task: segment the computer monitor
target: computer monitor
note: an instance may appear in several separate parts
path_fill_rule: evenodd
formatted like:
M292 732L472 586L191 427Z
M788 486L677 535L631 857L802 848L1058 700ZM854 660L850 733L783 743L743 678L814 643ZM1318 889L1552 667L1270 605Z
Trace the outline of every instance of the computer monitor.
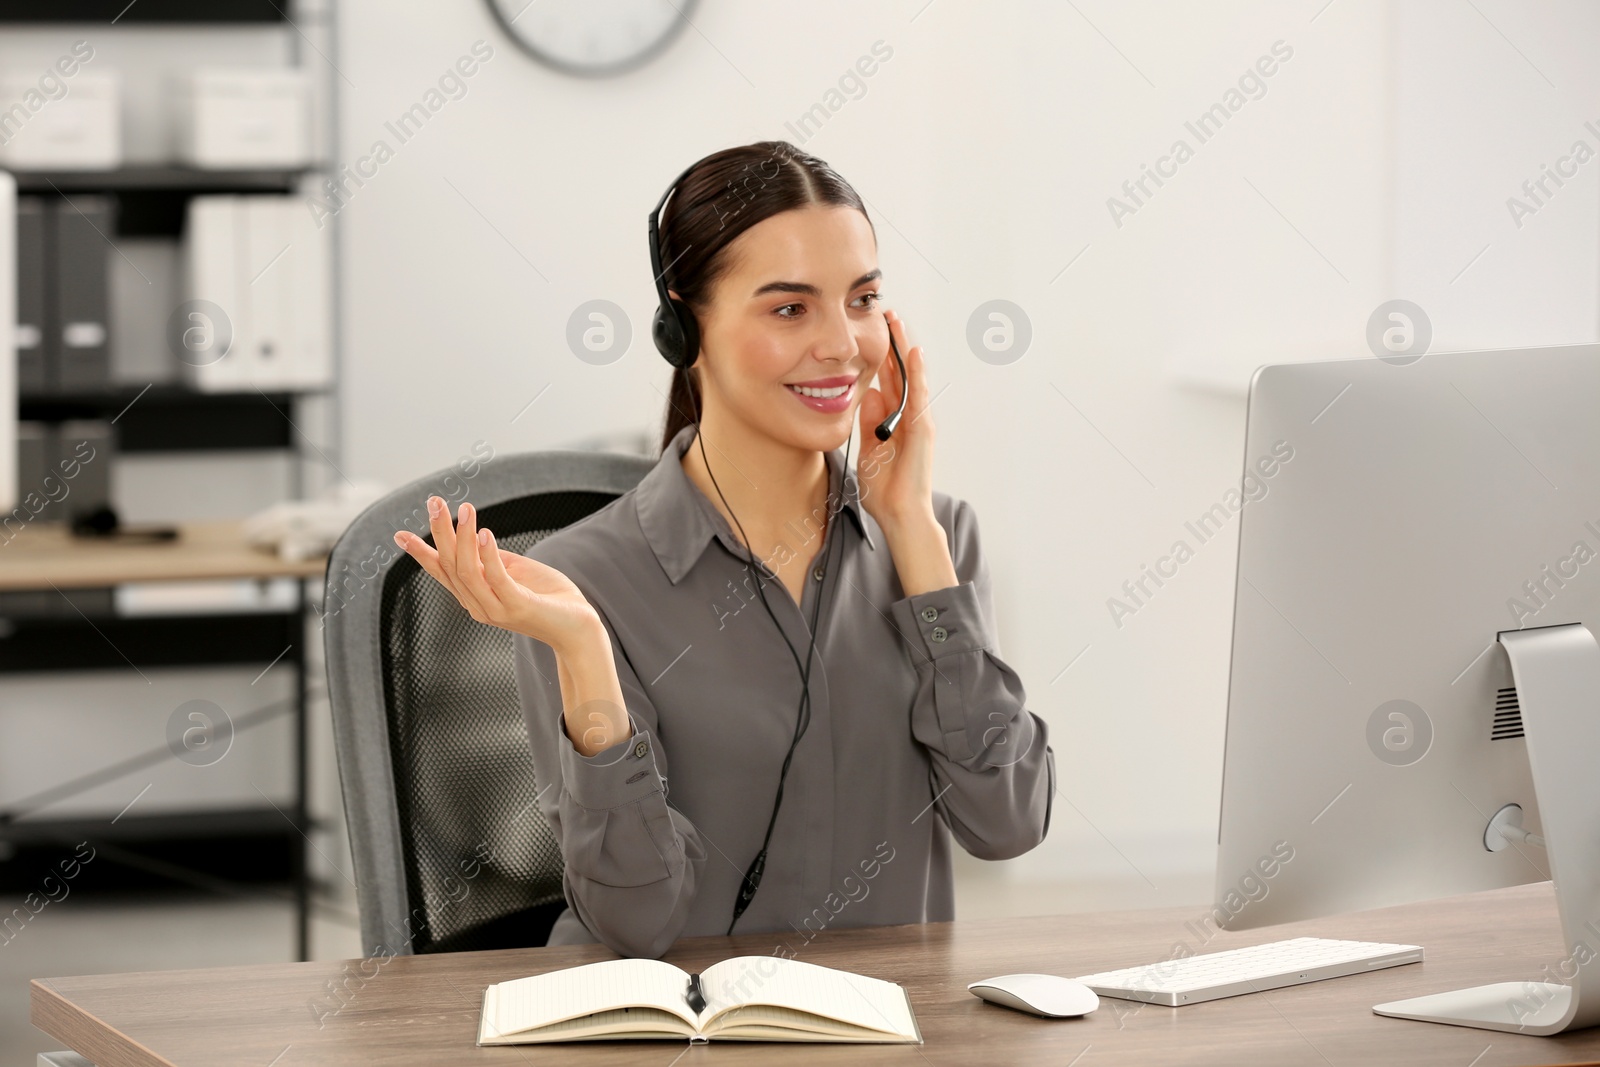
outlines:
M1540 1035L1600 1023L1600 945L1600 643L1600 431L1600 344L1267 365L1254 374L1249 393L1218 854L1216 921L1233 930L1554 878L1569 957L1495 985L1376 1008L1385 1014Z

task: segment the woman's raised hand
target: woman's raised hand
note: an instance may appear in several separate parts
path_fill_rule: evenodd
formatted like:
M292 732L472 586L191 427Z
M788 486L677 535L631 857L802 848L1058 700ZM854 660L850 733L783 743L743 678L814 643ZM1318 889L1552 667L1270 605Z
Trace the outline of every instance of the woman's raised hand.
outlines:
M889 310L884 315L906 366L907 381L903 380L888 346L876 380L878 384L864 392L859 410L862 447L857 467L861 504L887 532L892 526L922 522L932 517L932 470L934 427L930 413L925 358L921 345L908 347L904 323L895 311ZM909 389L904 415L887 443L876 440L876 425L898 407L902 393Z
M561 652L594 633L599 616L574 583L559 571L526 556L501 549L490 530L477 530L473 505L463 502L459 511L459 526L453 526L444 500L434 495L427 500L435 548L408 531L396 531L394 541L454 595L474 620L535 638Z

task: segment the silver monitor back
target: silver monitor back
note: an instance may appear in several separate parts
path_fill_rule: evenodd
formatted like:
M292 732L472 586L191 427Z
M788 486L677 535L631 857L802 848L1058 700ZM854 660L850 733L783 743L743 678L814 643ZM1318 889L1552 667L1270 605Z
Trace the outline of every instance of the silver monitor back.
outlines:
M1600 345L1588 345L1264 366L1251 381L1246 432L1246 505L1241 511L1217 872L1216 922L1237 929L1549 879L1545 850L1525 842L1493 853L1484 847L1485 826L1503 804L1521 804L1526 828L1538 834L1541 824L1501 631L1578 622L1600 635ZM1250 501L1251 477L1279 449L1268 493Z

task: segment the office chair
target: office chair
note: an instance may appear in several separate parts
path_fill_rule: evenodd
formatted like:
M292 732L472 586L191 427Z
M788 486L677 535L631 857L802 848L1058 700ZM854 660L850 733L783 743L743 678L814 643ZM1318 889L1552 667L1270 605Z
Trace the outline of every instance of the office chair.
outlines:
M431 493L444 498L452 515L465 498L504 548L515 553L601 508L637 484L656 462L643 456L581 451L548 451L500 455L480 464L448 468L417 480L374 503L346 528L328 558L322 619L336 751L355 872L363 951L366 957L543 945L564 905L562 853L540 809L540 789L516 686L511 633L473 620L464 607L392 540L395 530L406 528L431 542L425 502Z

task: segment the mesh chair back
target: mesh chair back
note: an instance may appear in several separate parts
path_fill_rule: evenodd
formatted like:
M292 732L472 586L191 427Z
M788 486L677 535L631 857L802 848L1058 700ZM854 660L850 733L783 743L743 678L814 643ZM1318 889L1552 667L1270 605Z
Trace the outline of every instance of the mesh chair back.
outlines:
M372 505L342 534L328 561L323 622L337 758L354 862L364 954L373 956L545 944L551 925L564 907L561 851L539 809L540 792L517 692L510 632L476 622L446 589L392 542L395 530L408 529L429 540L426 497L439 494L453 510L466 498L505 550L521 553L541 538L596 511L634 486L655 463L646 457L593 452L551 451L514 454L442 471L407 485Z

